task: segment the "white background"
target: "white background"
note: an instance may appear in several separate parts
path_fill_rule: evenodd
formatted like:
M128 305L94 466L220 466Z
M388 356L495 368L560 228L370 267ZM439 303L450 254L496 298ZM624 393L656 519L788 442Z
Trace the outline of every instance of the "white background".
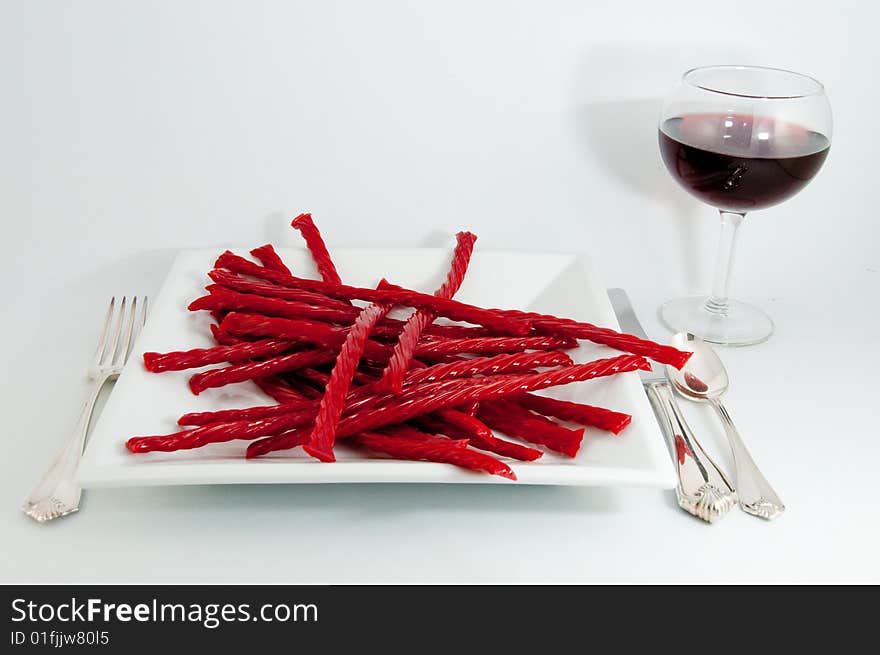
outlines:
M880 346L880 238L877 215L877 5L867 2L472 2L0 2L0 10L0 214L2 475L0 479L0 581L506 582L669 581L879 581L876 473L880 456L875 374ZM777 320L777 334L765 345L723 353L733 379L729 405L757 459L790 508L780 520L767 525L738 512L709 528L679 512L668 494L647 490L455 487L234 487L90 492L79 515L44 527L31 523L16 509L73 424L84 389L84 367L96 339L107 298L114 293L155 293L176 248L297 243L287 223L299 210L312 210L331 246L441 246L460 227L477 232L480 247L589 252L607 284L627 287L649 331L665 339L653 311L666 298L707 288L717 233L714 212L677 189L662 168L655 143L659 100L686 68L707 63L750 63L793 68L824 81L836 116L829 162L809 188L788 203L750 217L744 226L733 285L736 294L766 307ZM703 407L685 407L706 446L730 466L718 426Z

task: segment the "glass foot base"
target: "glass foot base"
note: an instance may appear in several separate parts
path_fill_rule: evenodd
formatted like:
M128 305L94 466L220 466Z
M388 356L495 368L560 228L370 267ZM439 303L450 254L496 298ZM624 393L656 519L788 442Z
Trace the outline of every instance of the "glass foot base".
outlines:
M660 318L665 325L675 332L690 332L711 343L732 346L742 346L756 344L766 341L774 331L773 320L761 310L751 305L733 300L728 300L726 312L711 311L707 306L708 297L689 297L672 300L663 304L660 309Z

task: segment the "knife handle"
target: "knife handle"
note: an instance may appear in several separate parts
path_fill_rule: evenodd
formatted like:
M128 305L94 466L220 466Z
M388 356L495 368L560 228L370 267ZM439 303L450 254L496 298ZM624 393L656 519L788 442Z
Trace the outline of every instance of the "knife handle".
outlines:
M728 479L705 452L692 432L681 412L668 382L656 382L645 385L646 392L660 424L661 429L674 456L678 483L676 492L679 505L688 512L710 523L724 516L737 502L736 492Z

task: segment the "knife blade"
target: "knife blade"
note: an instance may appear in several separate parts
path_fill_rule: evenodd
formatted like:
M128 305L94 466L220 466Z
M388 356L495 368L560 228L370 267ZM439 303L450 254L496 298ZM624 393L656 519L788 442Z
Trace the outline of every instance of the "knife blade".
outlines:
M694 515L710 523L724 516L736 503L736 493L728 478L702 448L686 421L677 403L665 369L662 365L651 361L651 371L639 371L641 380L665 439L673 456L678 481L676 492L679 506ZM644 339L649 339L637 318L625 290L617 288L608 290L608 295L622 331L629 333Z
M625 290L618 288L608 289L608 295L618 321L623 332L637 336L642 339L650 340L636 316ZM643 385L647 383L669 381L664 366L650 359L651 371L639 370L639 375L642 381Z

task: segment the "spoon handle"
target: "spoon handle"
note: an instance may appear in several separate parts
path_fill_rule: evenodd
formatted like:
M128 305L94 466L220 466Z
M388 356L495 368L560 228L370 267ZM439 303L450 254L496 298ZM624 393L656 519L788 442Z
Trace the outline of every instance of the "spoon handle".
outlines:
M711 404L719 416L724 427L733 453L735 462L737 491L742 509L748 513L768 520L776 517L783 513L786 508L779 497L760 471L749 453L724 405L717 399L710 399Z
M736 502L736 494L730 482L702 448L682 415L668 382L645 383L645 391L655 411L663 433L674 455L678 482L676 493L679 505L688 512L710 523L724 516Z

